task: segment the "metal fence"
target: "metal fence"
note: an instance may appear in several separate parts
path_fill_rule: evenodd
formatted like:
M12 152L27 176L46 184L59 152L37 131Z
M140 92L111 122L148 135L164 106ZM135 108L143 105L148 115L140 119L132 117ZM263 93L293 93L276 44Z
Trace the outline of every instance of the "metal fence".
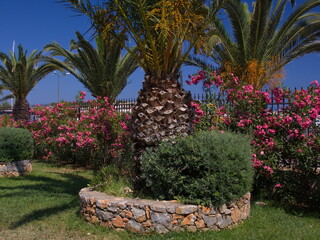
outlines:
M226 93L220 93L222 92L215 94L211 94L211 95L203 93L199 94L194 94L192 95L192 99L197 102L206 103L213 103L219 106L225 106L232 103L228 101ZM136 99L132 98L131 99L127 99L117 100L114 105L115 109L120 112L130 113L132 109L132 108L136 103ZM284 96L281 103L277 103L273 94L273 93L269 92L269 95L271 99L271 102L267 104L266 108L269 109L274 112L288 106L291 100ZM294 92L296 89L292 90L289 91Z
M204 103L213 103L219 106L225 106L230 103L228 101L226 94L224 94L220 92L220 93L209 95L204 93L198 94L193 94L192 98L193 96L194 101L198 101ZM114 108L119 112L124 113L131 113L133 107L136 103L136 99L134 98L127 98L129 99L124 99L116 100L114 104ZM267 109L269 109L274 112L279 111L280 109L285 107L289 105L289 103L290 99L284 97L282 103L280 104L275 101L275 96L271 93L270 92L271 103L267 104ZM89 104L85 103L81 103L80 108L76 107L79 114L89 109ZM0 115L5 114L10 114L12 113L12 109L4 109L0 108ZM293 92L297 90L298 89L293 89L288 91ZM301 90L303 89L302 87Z

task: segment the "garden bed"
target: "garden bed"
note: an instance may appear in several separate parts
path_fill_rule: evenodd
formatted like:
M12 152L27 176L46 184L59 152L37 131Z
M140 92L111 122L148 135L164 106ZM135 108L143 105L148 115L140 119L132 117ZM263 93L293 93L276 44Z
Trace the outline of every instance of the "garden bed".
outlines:
M29 174L32 170L32 164L30 160L24 160L20 161L17 161L0 163L0 177L12 177L23 176Z
M86 221L115 229L119 231L126 229L135 232L149 232L166 233L172 231L188 231L195 232L200 230L205 231L210 230L217 230L229 227L243 221L250 216L250 193L245 194L243 197L229 204L225 204L217 208L209 208L201 206L191 205L186 205L172 201L158 201L126 198L110 196L102 192L94 191L90 188L83 188L79 193L81 201L81 214L85 217Z

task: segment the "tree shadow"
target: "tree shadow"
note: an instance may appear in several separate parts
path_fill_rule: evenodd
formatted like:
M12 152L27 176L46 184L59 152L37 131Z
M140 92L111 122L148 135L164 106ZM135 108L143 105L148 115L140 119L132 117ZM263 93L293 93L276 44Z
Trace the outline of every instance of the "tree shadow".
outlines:
M12 230L36 220L40 220L52 216L50 215L55 215L61 212L69 209L74 207L74 201L72 201L72 202L58 206L53 207L49 207L47 208L34 211L33 212L22 217L21 220L18 221L14 223L9 226L9 229Z
M89 182L88 178L74 174L54 172L50 172L50 174L55 174L60 175L61 179L55 179L50 177L44 176L40 176L28 175L22 178L32 184L24 184L16 186L0 186L0 190L6 190L11 192L4 194L0 194L0 198L22 197L26 197L34 195L38 196L42 194L44 196L48 194L59 197L59 195L67 195L71 196L70 200L59 205L54 206L36 210L21 217L17 222L12 223L9 227L9 229L15 229L36 220L40 220L55 215L72 208L79 206L80 203L78 195L81 188L86 187ZM12 179L12 181L20 181L23 179L15 178L17 179ZM35 203L29 203L32 204L37 204Z
M73 174L54 172L54 174L60 175L65 180L58 180L53 178L41 176L35 176L29 175L24 177L24 179L33 182L40 182L37 184L29 184L9 187L5 186L0 186L0 190L28 190L43 191L57 193L64 193L73 195L78 193L82 187L86 187L90 180L84 177ZM17 178L12 178L13 181L21 181L21 179ZM1 196L7 196L6 194Z
M320 209L318 208L313 208L305 206L300 206L289 204L285 204L274 201L270 201L269 207L270 207L278 209L283 209L285 213L292 215L292 216L303 217L318 219L320 219Z

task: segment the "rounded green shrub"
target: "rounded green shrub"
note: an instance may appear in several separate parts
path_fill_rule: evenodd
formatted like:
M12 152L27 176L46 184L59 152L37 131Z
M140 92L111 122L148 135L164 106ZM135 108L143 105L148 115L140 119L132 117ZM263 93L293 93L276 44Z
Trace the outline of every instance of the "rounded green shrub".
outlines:
M154 198L170 200L177 199L185 203L200 204L210 206L217 206L224 203L228 203L237 198L241 197L251 189L253 178L253 171L251 163L250 139L246 136L227 132L223 133L217 132L198 132L196 135L178 139L171 142L163 142L155 149L148 148L141 157L141 176L145 183L145 191Z
M0 128L0 162L21 161L19 160L33 159L34 149L33 136L29 131L25 129L15 128L7 128L3 127L5 128Z

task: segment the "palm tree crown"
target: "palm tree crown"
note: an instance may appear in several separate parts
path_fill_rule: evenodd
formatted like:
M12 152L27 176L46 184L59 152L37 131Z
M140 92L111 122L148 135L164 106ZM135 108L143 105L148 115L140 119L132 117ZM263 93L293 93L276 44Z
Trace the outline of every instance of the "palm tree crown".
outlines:
M13 95L15 99L15 102L13 110L14 120L29 120L29 105L26 99L27 95L34 87L38 82L55 69L56 68L52 66L47 64L41 64L42 52L35 50L27 57L27 51L24 51L22 45L19 45L17 55L10 51L8 55L4 53L0 52L0 60L2 64L0 66L0 81L5 89L10 91Z
M218 37L218 41L212 41L213 44L208 44L207 51L215 63L219 66L222 71L232 72L238 76L243 83L251 84L257 88L261 88L267 84L277 84L283 78L283 67L293 60L308 53L320 50L320 17L319 12L310 12L315 8L320 5L320 0L308 0L298 6L287 16L285 14L285 8L289 0L258 0L253 3L253 9L251 13L247 4L243 3L239 0L228 0L223 8L229 19L232 30L232 34L229 33L225 22L216 17L212 22L215 29L212 33L212 37ZM200 65L205 65L198 59L193 59Z
M105 35L111 36L119 39L116 32L126 31L137 47L138 51L134 53L128 46L124 46L129 53L133 56L144 70L146 74L154 76L157 80L169 78L176 78L181 66L191 50L194 46L198 45L203 42L206 26L206 17L207 9L204 5L205 0L181 0L177 1L165 0L115 0L105 1L104 7L95 7L91 5L90 1L76 0L66 0L62 2L69 3L68 6L89 16L93 22L94 27Z
M127 84L128 77L138 68L138 64L132 56L128 53L121 57L122 43L124 40L124 36L122 42L114 40L105 40L100 34L96 38L97 49L89 43L91 42L86 41L79 32L76 33L78 40L76 41L72 40L70 43L70 52L57 43L48 44L45 48L48 51L50 51L52 56L61 56L65 58L65 61L61 61L55 58L47 57L45 61L69 72L77 78L91 93L95 97L108 97L110 102L113 102ZM134 52L136 50L132 49L130 50ZM72 52L72 50L76 50L76 52Z

